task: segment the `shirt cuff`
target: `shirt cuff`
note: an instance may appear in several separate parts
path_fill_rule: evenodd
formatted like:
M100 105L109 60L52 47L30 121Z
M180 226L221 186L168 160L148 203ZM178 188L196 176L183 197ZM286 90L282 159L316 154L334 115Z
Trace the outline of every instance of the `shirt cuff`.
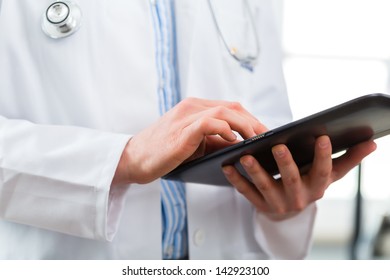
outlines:
M294 217L281 221L274 221L270 219L265 215L255 210L253 217L255 230L255 238L270 259L305 259L310 248L315 218L316 217L317 207L315 203L312 203L301 212Z

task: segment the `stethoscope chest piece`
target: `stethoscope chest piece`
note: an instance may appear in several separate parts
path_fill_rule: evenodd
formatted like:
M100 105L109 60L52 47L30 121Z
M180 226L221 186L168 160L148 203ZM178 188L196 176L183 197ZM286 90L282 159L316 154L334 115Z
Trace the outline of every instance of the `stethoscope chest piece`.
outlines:
M71 35L79 29L81 25L81 18L82 16L80 8L77 4L67 1L58 1L51 4L47 9L44 14L42 18L42 28L45 34L52 38L56 39L65 37Z

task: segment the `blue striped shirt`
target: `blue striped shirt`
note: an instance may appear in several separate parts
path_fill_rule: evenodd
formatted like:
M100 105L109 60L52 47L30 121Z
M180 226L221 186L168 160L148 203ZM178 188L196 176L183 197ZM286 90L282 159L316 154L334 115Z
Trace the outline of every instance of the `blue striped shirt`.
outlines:
M176 51L176 36L174 10L174 5L172 0L151 0L152 8L153 21L155 33L157 70L159 79L158 95L161 115L165 113L180 101L179 83L177 70ZM188 257L186 198L185 197L185 186L181 183L165 180L161 180L162 188L161 195L162 217L162 241L163 259L179 259Z

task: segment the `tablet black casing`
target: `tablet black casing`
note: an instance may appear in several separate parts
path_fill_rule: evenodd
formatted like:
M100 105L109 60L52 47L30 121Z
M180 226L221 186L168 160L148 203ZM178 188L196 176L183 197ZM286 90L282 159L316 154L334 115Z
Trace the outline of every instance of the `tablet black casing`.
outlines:
M238 160L244 155L252 154L271 175L277 176L279 172L271 151L272 147L278 144L285 144L289 149L295 161L302 173L306 172L309 168L314 156L314 145L316 138L322 135L328 135L332 143L332 153L335 154L343 151L361 142L381 137L390 133L390 95L377 93L366 95L341 104L274 129L223 149L217 151L181 165L163 177L168 180L225 186L230 186L222 171L221 167L225 165L234 165L244 176L248 177Z

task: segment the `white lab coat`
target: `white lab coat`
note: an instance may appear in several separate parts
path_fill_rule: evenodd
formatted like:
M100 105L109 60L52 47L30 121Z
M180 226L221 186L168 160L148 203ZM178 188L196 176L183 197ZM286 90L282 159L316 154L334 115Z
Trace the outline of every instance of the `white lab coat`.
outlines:
M88 0L78 1L83 13L82 28L70 37L56 40L47 37L41 30L41 17L52 0L1 0L0 17L0 259L161 259L161 214L159 181L149 184L110 189L110 183L124 146L130 137L159 118L158 108L154 34L149 0L104 1ZM229 56L216 32L206 1L176 0L176 15L181 94L183 98L188 96L239 101L270 128L289 121L291 117L283 79L277 30L272 23L272 0L255 0L251 2L260 39L261 53L259 64L253 74L242 68ZM315 213L315 204L297 216L284 222L271 222L256 211L234 188L187 184L189 251L191 259L292 258L303 258L309 247ZM242 10L230 5L231 1L223 1L225 6L216 7L216 13L223 15L223 24L229 25L228 39L244 44L252 32L241 32L249 23Z

